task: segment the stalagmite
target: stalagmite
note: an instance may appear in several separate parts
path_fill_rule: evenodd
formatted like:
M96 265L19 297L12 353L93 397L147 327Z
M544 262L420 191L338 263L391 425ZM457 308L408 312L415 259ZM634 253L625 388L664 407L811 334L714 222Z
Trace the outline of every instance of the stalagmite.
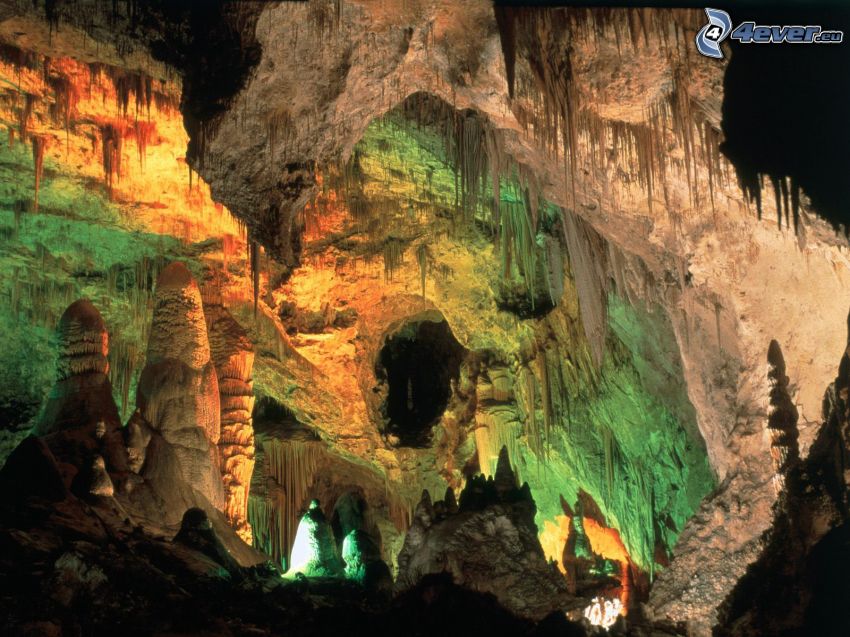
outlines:
M287 571L288 575L300 574L313 577L338 577L344 574L344 566L331 528L319 505L318 500L312 499L307 511L300 520L293 544L290 566Z
M141 374L137 391L137 409L134 419L139 419L171 445L185 481L221 510L224 506L224 495L219 467L220 412L219 389L215 368L210 356L210 348L200 292L194 279L184 264L175 261L161 272L156 285L154 314L148 344L146 365ZM149 473L162 470L156 466L158 458L148 458L144 468Z
M789 379L786 373L785 361L779 343L772 339L768 351L768 376L770 384L770 411L767 425L771 443L771 454L775 471L774 482L778 492L784 488L785 479L789 472L799 461L798 433L797 429L798 411L789 393Z
M35 432L48 438L48 443L56 453L77 467L107 468L111 471L124 472L127 468L120 418L112 396L112 388L108 378L108 335L101 315L90 301L82 299L70 305L61 317L57 330L59 353L57 378ZM82 477L90 483L83 488L93 488L99 483L98 489L104 489L103 471L94 471L91 475Z
M222 305L209 302L204 308L212 357L217 375L220 394L221 420L221 432L218 445L225 496L225 514L231 524L246 543L252 543L251 529L247 519L248 498L251 478L254 470L254 435L252 417L254 403L252 371L254 360L253 346L246 332Z
M502 446L499 455L494 480L496 491L503 497L512 491L517 489L517 481L511 465L507 446Z

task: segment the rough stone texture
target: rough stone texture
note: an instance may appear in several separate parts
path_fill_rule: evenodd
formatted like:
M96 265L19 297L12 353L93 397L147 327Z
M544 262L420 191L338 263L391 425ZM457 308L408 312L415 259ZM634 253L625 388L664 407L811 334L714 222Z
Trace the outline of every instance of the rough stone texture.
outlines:
M173 462L188 484L206 497L213 506L222 511L225 501L219 464L220 414L219 390L215 367L210 357L210 349L200 292L196 283L185 265L176 261L162 271L157 281L154 313L146 363L140 377L137 393L137 411L133 418L131 434L147 426L162 437L163 442L170 445ZM161 455L154 454L148 445L142 475L146 476L172 470L162 466L167 460Z
M174 542L180 543L199 551L219 564L233 577L241 579L243 574L240 566L218 537L205 511L199 508L191 508L186 511L181 522L180 529L174 538Z
M519 490L504 449L494 479L474 478L461 494L459 511L451 512L451 499L432 504L427 490L415 511L413 521L398 559L399 571L395 586L402 591L414 585L425 575L446 572L451 574L455 582L471 589L493 593L502 604L520 616L540 619L555 610L564 608L568 599L565 581L555 567L548 563L539 542L534 521L535 506L526 487Z
M205 303L204 310L208 329L212 360L216 370L220 397L221 417L221 430L218 446L221 471L225 496L225 515L244 541L251 543L251 529L247 519L248 495L255 462L254 457L254 433L252 419L254 399L252 370L254 361L253 346L246 332L221 304Z

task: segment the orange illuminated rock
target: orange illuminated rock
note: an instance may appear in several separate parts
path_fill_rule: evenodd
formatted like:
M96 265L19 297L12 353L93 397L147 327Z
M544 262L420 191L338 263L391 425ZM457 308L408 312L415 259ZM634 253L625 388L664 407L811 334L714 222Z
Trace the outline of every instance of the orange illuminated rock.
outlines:
M224 514L243 540L250 544L252 537L251 528L247 518L248 495L255 462L254 433L252 419L254 401L252 372L254 360L253 346L246 332L221 304L207 304L204 310L208 328L212 359L216 369L220 394L221 430L218 446L225 501Z

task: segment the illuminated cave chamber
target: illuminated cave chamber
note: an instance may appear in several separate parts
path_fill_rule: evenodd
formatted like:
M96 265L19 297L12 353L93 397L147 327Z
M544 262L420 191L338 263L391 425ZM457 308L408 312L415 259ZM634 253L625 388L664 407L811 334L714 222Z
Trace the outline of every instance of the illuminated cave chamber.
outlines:
M400 445L415 447L425 446L429 442L431 429L445 410L452 393L451 380L458 378L463 349L454 337L446 321L423 320L409 323L388 338L381 349L376 374L379 380L386 382L387 394L382 409L387 425L386 432L397 437Z

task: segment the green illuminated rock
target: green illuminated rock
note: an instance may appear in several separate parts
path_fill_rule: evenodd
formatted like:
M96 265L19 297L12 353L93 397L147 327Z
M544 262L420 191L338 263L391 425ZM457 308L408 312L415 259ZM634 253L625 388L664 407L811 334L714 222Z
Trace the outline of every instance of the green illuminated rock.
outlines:
M301 574L308 577L341 577L345 573L345 568L340 557L331 527L320 507L318 500L312 500L307 511L301 519L296 534L292 549L290 567L287 571L287 575Z

